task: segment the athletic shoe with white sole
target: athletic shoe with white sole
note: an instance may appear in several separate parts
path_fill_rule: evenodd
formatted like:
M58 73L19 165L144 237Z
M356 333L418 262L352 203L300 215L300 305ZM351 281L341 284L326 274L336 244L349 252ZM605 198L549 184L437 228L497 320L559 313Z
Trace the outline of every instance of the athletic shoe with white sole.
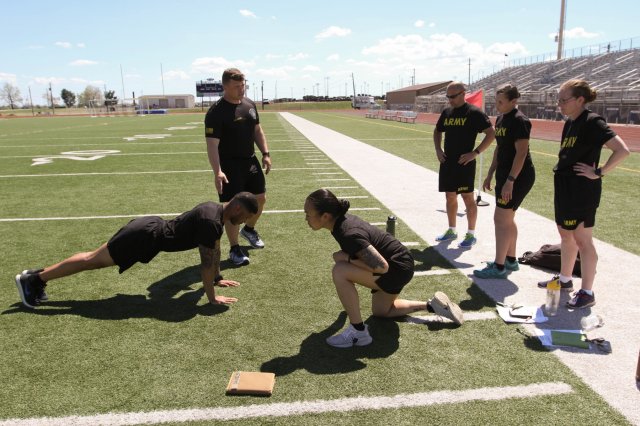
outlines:
M566 307L570 309L581 309L589 307L595 305L595 294L589 295L581 289L574 294L573 298L566 303Z
M542 289L546 289L549 283L553 281L558 281L560 285L561 291L568 292L572 292L573 290L573 284L572 280L570 280L566 282L562 282L557 274L556 276L555 276L548 280L538 282L537 286Z
M234 265L238 266L242 266L250 264L250 259L239 246L234 246L236 247L232 247L229 253L229 258Z
M470 248L477 243L477 239L476 238L473 234L467 233L466 232L464 240L459 244L460 249L461 248Z
M44 286L40 289L39 294L36 295L36 298L40 301L49 301L48 296L43 288L47 286L46 285L45 283ZM24 270L23 269L22 274L37 274L43 271L43 267L38 269L30 269Z
M459 325L462 325L464 321L463 313L461 309L457 304L453 303L445 293L438 291L434 295L434 297L428 303L436 314L440 316L448 319Z
M326 341L331 346L339 348L346 348L354 346L365 346L370 344L373 340L368 331L368 325L365 324L365 330L361 331L356 330L351 323L343 332L327 338Z
M260 249L265 247L264 243L261 239L257 231L253 230L247 230L246 227L243 227L240 232L240 235L248 241L253 248Z
M436 241L441 242L445 241L449 241L457 239L457 233L451 229L447 229L443 234L436 237Z
M29 308L34 309L40 303L36 296L39 294L40 286L36 285L33 280L34 276L25 274L20 274L15 276L15 282L23 305Z
M509 271L505 267L501 270L497 268L496 264L493 262L489 262L485 268L481 270L474 270L472 274L476 277L486 279L506 279L508 275Z
M516 261L510 262L512 261L506 260L504 265L506 270L511 271L518 271L519 269L519 263ZM495 262L487 262L488 267L489 266L495 264Z

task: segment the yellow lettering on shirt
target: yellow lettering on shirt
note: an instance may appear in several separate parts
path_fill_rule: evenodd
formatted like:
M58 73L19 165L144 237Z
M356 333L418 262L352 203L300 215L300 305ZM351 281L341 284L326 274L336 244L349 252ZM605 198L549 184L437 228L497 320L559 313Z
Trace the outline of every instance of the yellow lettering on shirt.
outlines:
M210 135L214 133L214 129L212 128L206 128L205 130L205 134Z
M561 148L571 148L575 145L577 138L577 136L571 136L573 137L568 137L563 139L561 146Z
M466 117L464 118L455 118L451 117L453 118L446 118L444 121L444 125L447 126L464 126L467 119Z
M500 127L495 129L495 133L496 137L500 136L502 137L506 136L507 130L508 129L504 127Z

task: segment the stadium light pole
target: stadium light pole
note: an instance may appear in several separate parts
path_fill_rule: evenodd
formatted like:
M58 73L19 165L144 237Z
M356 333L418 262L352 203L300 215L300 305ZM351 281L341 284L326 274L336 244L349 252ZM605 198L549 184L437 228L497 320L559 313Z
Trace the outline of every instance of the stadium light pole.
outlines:
M562 59L563 43L564 35L564 29L566 17L565 15L566 5L566 0L561 0L561 9L559 29L558 38L558 43L557 60Z

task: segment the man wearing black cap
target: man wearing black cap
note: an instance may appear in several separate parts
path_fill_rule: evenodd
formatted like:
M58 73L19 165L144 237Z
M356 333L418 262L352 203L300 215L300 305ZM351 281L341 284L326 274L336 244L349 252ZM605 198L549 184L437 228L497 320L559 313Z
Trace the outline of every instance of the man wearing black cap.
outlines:
M262 167L267 175L271 168L271 160L265 135L260 125L256 104L245 96L245 77L237 68L230 68L223 71L222 80L224 95L208 111L205 118L205 135L209 160L215 176L215 185L221 202L229 201L237 192L246 191L256 194L259 206L257 214L249 219L241 232L236 224L226 223L225 228L231 245L229 258L237 266L249 264L249 256L240 248L238 240L240 234L255 248L264 248L264 243L254 228L262 212L266 199L266 185ZM254 143L262 153L262 166L254 154Z

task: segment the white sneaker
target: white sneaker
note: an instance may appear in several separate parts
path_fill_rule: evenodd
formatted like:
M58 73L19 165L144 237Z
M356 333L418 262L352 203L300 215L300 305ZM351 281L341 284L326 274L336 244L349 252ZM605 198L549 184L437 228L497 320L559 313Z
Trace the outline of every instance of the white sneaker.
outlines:
M330 337L326 339L326 342L333 347L344 348L355 346L365 346L370 344L373 340L368 331L368 325L365 324L365 330L361 331L356 330L351 324L341 333Z
M430 306L431 306L436 314L440 316L448 319L459 325L462 325L464 321L463 313L460 307L456 304L450 301L449 297L444 293L439 291L434 294L434 298L429 301Z

